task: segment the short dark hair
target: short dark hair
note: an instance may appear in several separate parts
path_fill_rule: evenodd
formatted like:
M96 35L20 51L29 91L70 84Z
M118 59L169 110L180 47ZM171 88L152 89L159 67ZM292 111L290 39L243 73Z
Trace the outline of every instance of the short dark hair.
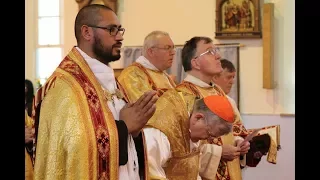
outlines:
M221 65L223 69L227 69L229 73L230 72L235 72L236 70L232 62L226 59L222 59L220 60L221 64Z
M25 86L26 86L28 90L27 91L26 97L25 97L27 102L30 103L32 103L34 96L34 88L33 84L30 80L26 79L25 80Z
M92 4L85 6L82 8L81 8L76 17L75 22L74 30L75 32L75 36L78 44L80 42L81 32L81 27L84 25L96 25L101 21L102 17L100 13L101 10L109 10L115 12L109 7L104 5L96 4Z
M198 42L201 41L205 41L206 44L214 42L213 41L211 38L207 37L193 37L184 44L181 54L182 64L185 72L192 70L191 61L194 57L196 53L197 45Z
M25 85L27 89L27 91L25 95L25 99L26 103L25 105L25 109L27 112L28 116L32 117L32 108L34 96L34 88L33 84L30 80L26 79L25 80Z

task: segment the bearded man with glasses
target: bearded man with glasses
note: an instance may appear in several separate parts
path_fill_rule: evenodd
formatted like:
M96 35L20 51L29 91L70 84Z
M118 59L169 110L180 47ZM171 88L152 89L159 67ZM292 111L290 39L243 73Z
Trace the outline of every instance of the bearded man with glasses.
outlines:
M124 69L119 76L118 79L120 83L126 91L130 100L135 101L145 92L151 90L156 91L159 97L166 91L175 87L176 85L174 80L164 71L171 67L174 59L175 51L175 47L168 33L163 31L153 31L146 36L144 42L142 55L132 64Z
M149 91L143 94L137 101L131 104L122 87L116 81L113 70L108 64L119 59L125 29L121 27L119 20L113 10L103 5L93 4L83 7L78 13L75 20L75 35L78 43L67 55L42 87L37 92L33 105L33 117L35 122L36 138L34 145L35 158L34 165L34 180L73 179L125 180L130 179L135 180L148 179L146 161L144 151L145 146L141 130L155 111L155 104L157 97L155 91Z
M176 87L176 89L186 95L188 94L192 94L197 97L201 98L213 95L218 95L227 98L223 90L217 85L212 82L213 77L223 71L220 61L221 57L218 50L213 43L212 39L205 37L194 37L186 42L182 50L182 62L184 69L187 74L186 78ZM243 139L248 133L244 127L239 113L233 105L235 120L233 124L233 132L217 138L210 138L202 143L206 144L206 148L204 148L201 157L201 162L205 164L206 162L210 168L204 169L201 171L203 178L220 180L224 179L235 180L242 180L239 156L247 153L250 147L250 143L246 142L242 144ZM245 164L245 160L243 160L243 164Z

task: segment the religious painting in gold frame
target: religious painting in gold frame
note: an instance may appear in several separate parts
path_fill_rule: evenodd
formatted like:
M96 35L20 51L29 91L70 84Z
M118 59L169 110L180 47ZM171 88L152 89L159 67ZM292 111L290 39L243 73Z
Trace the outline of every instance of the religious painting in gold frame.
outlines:
M245 39L262 38L261 26L260 7L259 0L216 0L216 26L215 39Z
M105 5L109 7L117 14L117 6L118 8L117 0L76 0L77 4L78 2L79 10L83 7L90 4L100 4Z

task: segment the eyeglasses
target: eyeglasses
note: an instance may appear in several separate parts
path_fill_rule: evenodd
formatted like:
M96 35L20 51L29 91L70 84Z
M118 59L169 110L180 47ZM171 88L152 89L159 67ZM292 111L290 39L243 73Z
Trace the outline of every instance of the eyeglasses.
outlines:
M115 26L109 27L103 27L91 25L86 25L93 28L98 28L103 29L109 31L109 34L112 36L116 36L118 33L119 31L122 36L123 36L125 32L125 28L123 28L119 27L119 28Z
M155 48L160 49L167 51L173 51L175 48L175 46L169 46L161 47L160 47L155 46L151 48Z
M212 53L210 54L215 55L220 51L216 48L211 48L213 49L210 49L206 51L205 52L200 54L200 55L195 57L194 59L196 59L208 53Z

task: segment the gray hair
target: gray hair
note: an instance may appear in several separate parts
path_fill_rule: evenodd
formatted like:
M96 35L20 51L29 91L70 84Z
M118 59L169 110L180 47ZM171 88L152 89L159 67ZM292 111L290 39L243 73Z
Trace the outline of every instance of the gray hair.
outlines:
M169 36L170 35L166 32L157 30L158 31L153 31L146 36L144 40L143 46L143 50L142 54L145 55L146 55L147 50L152 47L156 45L158 43L158 39L161 37L165 36Z
M194 104L193 112L199 112L204 114L205 116L205 120L207 124L213 125L217 125L222 124L225 128L220 129L222 135L227 134L231 131L232 127L232 123L230 123L224 120L211 111L206 105L203 98L199 99L196 99L194 103Z

